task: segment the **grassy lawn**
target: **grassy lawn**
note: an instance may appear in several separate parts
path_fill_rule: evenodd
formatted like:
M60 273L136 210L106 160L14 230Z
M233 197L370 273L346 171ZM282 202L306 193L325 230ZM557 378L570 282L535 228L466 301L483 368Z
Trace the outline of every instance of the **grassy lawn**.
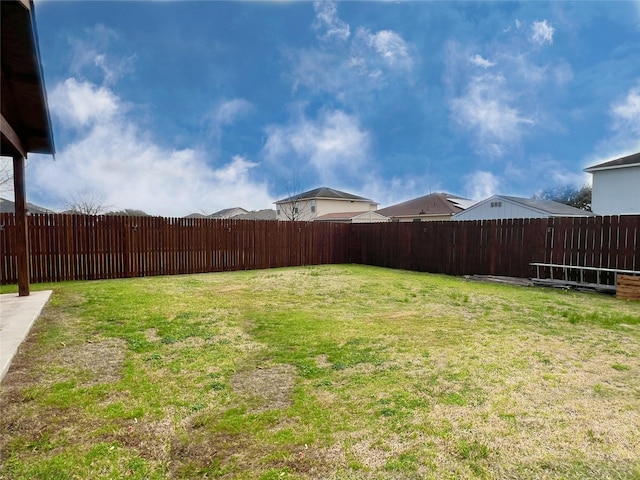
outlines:
M561 479L640 479L640 303L620 301L605 295L479 283L444 276L348 265L45 285L34 288L54 288L52 298L2 383L0 431L0 479L215 478L242 479Z

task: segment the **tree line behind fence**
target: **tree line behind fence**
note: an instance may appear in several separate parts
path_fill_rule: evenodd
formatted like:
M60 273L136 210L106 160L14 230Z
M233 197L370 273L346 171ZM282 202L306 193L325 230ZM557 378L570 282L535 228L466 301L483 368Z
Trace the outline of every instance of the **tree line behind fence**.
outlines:
M31 279L33 283L195 273L323 264L355 263L454 275L479 274L530 277L536 273L529 263L538 262L603 267L630 270L640 270L640 216L538 219L516 219L493 221L350 224L319 222L286 222L268 221L48 214L28 216ZM0 213L0 283L5 284L17 283L16 260L15 216Z

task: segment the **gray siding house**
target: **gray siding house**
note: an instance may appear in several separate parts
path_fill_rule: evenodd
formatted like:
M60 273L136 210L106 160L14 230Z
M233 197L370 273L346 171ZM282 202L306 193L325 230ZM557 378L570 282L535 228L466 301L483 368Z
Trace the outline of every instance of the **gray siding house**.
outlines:
M456 221L475 220L486 220L520 218L577 217L585 217L594 216L593 213L553 201L499 195L495 195L487 199L477 203L463 211L452 216L452 220Z
M636 215L640 214L640 152L596 165L583 170L592 174L592 211L598 215L618 215L631 214Z

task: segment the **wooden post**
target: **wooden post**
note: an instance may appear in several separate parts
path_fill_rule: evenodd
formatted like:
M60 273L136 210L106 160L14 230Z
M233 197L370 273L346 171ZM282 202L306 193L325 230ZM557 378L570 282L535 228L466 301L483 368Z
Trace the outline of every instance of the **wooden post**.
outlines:
M15 198L15 211L17 254L17 265L19 296L29 296L30 292L29 263L28 226L26 217L27 213L25 179L25 164L24 157L16 154L13 158L14 188Z

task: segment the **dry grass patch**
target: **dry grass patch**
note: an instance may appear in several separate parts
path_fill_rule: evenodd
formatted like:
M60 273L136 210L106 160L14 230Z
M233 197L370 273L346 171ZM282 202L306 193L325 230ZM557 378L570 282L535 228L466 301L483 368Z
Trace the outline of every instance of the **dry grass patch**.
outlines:
M288 365L276 365L274 366L260 366L254 370L237 372L231 377L231 385L235 392L241 396L253 400L257 400L257 404L251 410L257 413L273 409L282 409L291 405L293 390L296 382L297 374L295 367Z
M55 352L50 358L51 363L63 371L58 377L50 377L49 382L59 381L73 377L80 379L79 386L90 386L105 383L114 383L122 377L122 367L126 353L126 343L118 339L108 338L95 341L89 341L85 344L75 345L63 348Z

